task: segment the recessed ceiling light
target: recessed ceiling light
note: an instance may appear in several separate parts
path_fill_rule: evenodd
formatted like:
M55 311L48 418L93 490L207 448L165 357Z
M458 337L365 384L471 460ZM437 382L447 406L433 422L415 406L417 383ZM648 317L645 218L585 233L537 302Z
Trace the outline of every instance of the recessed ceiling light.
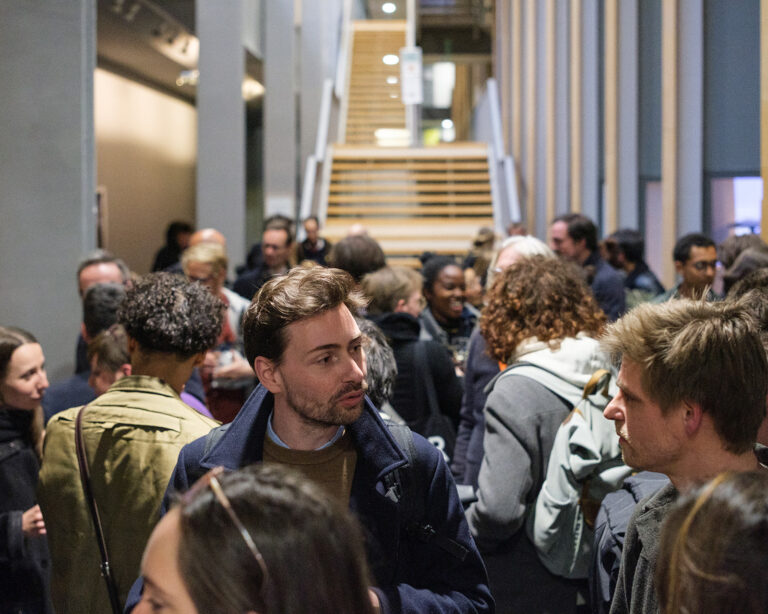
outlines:
M384 64L389 65L396 65L399 63L399 59L397 55L392 54L388 54L384 56L382 60Z
M452 120L450 119L443 119L441 123L442 128L447 129L453 128L454 124Z
M385 2L381 7L383 12L387 14L391 14L395 12L397 8L394 2Z
M393 85L398 83L398 78L394 76L389 76L386 81L388 84Z

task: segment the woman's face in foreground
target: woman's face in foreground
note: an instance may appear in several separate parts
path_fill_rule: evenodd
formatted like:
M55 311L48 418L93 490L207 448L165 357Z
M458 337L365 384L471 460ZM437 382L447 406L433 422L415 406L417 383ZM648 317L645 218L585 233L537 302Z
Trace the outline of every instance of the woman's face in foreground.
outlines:
M183 582L178 565L178 551L180 539L180 519L178 509L171 509L159 522L149 538L142 560L141 571L144 582L144 589L141 601L133 611L137 614L171 613L176 614L199 614Z

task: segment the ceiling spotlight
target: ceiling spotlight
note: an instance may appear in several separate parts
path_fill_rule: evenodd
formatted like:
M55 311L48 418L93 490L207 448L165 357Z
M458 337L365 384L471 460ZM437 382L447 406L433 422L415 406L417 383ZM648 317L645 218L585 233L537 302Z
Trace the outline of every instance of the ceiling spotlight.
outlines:
M398 78L394 76L391 76L387 77L386 81L388 84L393 85L398 83Z
M454 127L454 122L450 119L442 119L441 124L442 128L447 129L445 130L450 129Z
M383 12L387 14L391 14L395 12L397 8L394 2L385 2L381 7Z
M382 60L385 65L394 66L392 65L397 65L399 63L399 59L397 55L392 54L388 54L384 56Z

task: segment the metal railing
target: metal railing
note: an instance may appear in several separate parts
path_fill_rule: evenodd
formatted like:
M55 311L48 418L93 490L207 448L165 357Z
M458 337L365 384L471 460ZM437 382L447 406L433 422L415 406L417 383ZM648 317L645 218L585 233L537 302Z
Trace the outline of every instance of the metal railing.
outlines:
M491 139L491 176L493 199L494 218L499 231L504 230L510 222L521 222L521 213L517 185L516 167L513 157L505 152L503 137L500 100L497 81L491 77L486 83L488 100L490 107Z

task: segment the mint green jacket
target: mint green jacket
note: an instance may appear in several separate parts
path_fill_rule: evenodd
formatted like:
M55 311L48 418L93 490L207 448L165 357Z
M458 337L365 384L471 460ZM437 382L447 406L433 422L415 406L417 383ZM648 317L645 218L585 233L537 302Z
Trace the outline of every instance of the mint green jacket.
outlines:
M206 434L218 423L200 414L182 402L174 390L160 379L146 376L129 376L115 382L109 390L90 404L83 418L83 430L94 495L98 505L113 571L122 603L138 573L145 544L159 516L159 507L181 448L188 443ZM74 425L79 408L73 408L55 415L47 424L43 461L38 484L38 498L46 525L52 560L52 597L57 614L109 612L110 607L105 584L100 574L100 557L95 535L81 486L75 449Z

